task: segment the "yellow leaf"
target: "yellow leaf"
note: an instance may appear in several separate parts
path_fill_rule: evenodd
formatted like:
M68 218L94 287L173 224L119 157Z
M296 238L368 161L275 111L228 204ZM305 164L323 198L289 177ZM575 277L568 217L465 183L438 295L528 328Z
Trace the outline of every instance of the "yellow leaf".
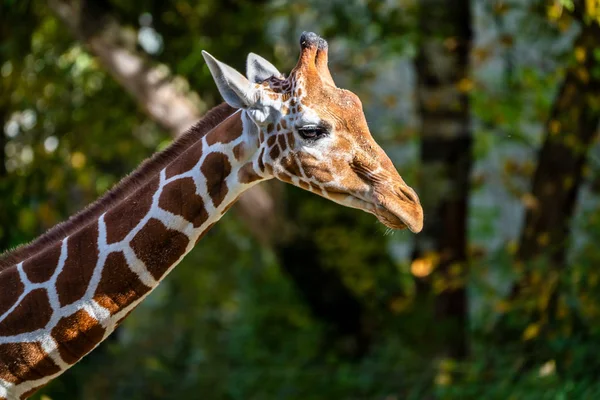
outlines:
M580 80L584 83L588 83L590 78L590 76L588 70L585 68L581 67L576 70L576 72Z
M586 0L586 12L590 17L598 22L600 21L600 0Z
M71 156L71 165L76 169L82 169L86 162L86 157L83 153L79 152L74 152Z
M548 6L547 13L548 18L553 21L557 21L562 16L563 8L561 4L557 1L555 1L550 5Z
M586 51L583 47L579 46L575 48L574 53L576 60L580 63L584 63L586 59Z
M458 82L457 87L460 92L465 93L469 92L473 89L474 85L473 81L467 78L463 78Z
M456 37L449 37L444 40L444 45L448 51L455 51L458 46L458 41Z
M399 296L395 298L389 303L389 308L394 314L398 314L409 308L412 303L412 298L408 297L401 297Z
M504 313L510 310L511 307L510 306L509 302L501 300L495 304L495 310L500 313Z
M529 209L537 209L539 204L537 198L530 193L525 193L521 198L521 200L526 208Z
M532 323L527 327L523 333L523 340L530 340L538 336L540 332L540 325L537 323Z
M560 131L561 125L560 121L554 119L550 121L549 125L549 129L551 134L554 135L558 134Z
M428 276L433 270L438 261L439 257L435 252L431 252L426 254L422 257L415 259L411 264L411 272L414 276L422 278Z
M573 186L574 182L574 180L572 176L567 176L569 177L565 177L563 181L563 188L568 190L569 189Z
M510 255L515 255L518 249L518 244L516 240L511 240L507 243L506 248Z
M435 380L435 384L439 386L447 386L452 383L451 375L449 373L445 372L441 372L436 375Z
M548 232L544 232L538 236L537 241L539 245L544 246L548 245L550 239L549 234Z

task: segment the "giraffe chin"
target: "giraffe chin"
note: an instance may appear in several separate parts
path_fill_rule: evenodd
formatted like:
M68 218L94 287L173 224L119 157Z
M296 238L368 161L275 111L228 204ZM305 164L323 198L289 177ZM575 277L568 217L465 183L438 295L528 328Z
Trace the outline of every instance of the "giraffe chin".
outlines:
M397 230L409 229L412 233L417 233L421 231L423 226L422 209L418 206L420 212L416 212L416 218L410 218L410 212L399 212L398 214L391 211L385 206L377 201L371 202L350 194L341 192L330 192L327 197L332 200L339 203L353 208L360 209L375 216L382 224L389 228ZM402 216L408 214L404 217Z
M407 206L405 210L401 205L399 212L394 212L388 208L382 205L377 205L373 213L378 219L378 220L389 228L394 229L408 229L414 233L418 233L422 230L423 226L422 207L421 209L419 204L417 211L412 205ZM410 208L413 212L409 211Z
M379 206L374 214L380 222L389 228L399 230L407 229L408 227L406 223L401 219L385 209ZM411 231L415 231L411 229Z

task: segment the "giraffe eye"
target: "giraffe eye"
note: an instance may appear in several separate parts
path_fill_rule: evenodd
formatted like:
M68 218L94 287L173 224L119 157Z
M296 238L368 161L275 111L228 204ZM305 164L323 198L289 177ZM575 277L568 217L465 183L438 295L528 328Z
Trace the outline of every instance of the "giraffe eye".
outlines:
M309 125L298 128L298 132L303 139L310 140L315 140L327 135L329 131L325 127L316 125Z

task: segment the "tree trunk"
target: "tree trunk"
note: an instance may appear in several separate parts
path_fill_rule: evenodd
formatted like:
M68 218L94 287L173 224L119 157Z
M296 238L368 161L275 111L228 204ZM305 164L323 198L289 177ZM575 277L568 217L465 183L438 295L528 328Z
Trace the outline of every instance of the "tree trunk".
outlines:
M600 77L598 73L600 62L594 53L600 46L600 26L595 23L584 26L575 44L579 61L569 68L555 100L546 126L544 142L539 154L538 161L532 184L530 205L527 209L517 257L523 261L531 260L541 255L547 256L554 267L563 268L564 264L570 228L570 224L583 176L583 169L591 143L597 132L600 120Z
M600 46L600 26L595 22L586 24L582 14L583 6L580 1L575 7L574 16L582 23L582 29L574 44L575 59L568 68L555 99L546 125L544 142L539 152L538 161L533 179L517 254L517 265L524 268L522 275L513 287L510 296L515 312L502 315L495 327L494 332L497 342L503 344L520 340L528 324L536 323L538 328L535 338L547 339L560 329L560 325L555 325L561 284L557 277L567 268L566 259L572 218L581 184L588 151L597 132L600 121L600 61L594 53ZM547 346L544 340L537 341L530 338L524 344L523 354L529 355L521 367L522 371L532 368L540 362L551 358L556 360L558 370L563 371L568 365L570 354ZM569 314L570 327L581 337L588 334L586 324L580 317L576 309ZM541 293L547 293L547 305L542 309L538 306ZM545 269L535 271L535 266L541 266Z
M421 36L420 50L416 60L418 105L422 123L421 155L422 173L419 193L424 207L425 219L424 230L416 238L414 253L415 260L422 259L434 264L435 270L431 276L419 282L420 293L424 296L431 295L432 281L458 282L466 276L467 264L467 211L471 162L471 146L472 140L469 113L469 56L472 38L470 5L468 0L426 0L421 2L419 21ZM441 353L446 356L461 358L466 357L468 328L466 291L463 283L451 285L434 297L434 314L440 330L444 331L440 339Z
M512 289L510 300L530 304L527 299L540 293L549 284L548 279L532 279L536 274L531 268L537 260L543 259L546 264L543 277L557 276L567 268L566 260L571 224L579 190L583 180L583 172L589 149L597 133L600 122L600 61L595 53L600 46L600 27L597 22L584 23L581 15L575 15L582 22L582 29L574 44L576 59L568 69L556 97L546 125L544 142L540 150L536 170L533 178L531 192L517 254L518 265L527 267ZM550 322L555 318L560 283L550 291L547 310L521 310L520 322L542 320ZM525 326L507 326L507 319L504 315L499 321L498 330L510 338L521 333ZM581 326L582 322L575 310L571 315L573 323ZM543 332L552 327L544 326Z

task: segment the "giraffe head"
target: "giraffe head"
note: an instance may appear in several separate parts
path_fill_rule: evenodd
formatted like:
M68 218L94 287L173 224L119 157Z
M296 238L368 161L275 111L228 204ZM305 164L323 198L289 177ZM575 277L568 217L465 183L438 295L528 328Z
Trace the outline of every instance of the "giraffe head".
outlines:
M327 42L313 33L303 33L300 40L301 52L298 63L286 79L269 61L251 53L248 57L247 77L203 52L205 58L222 96L231 106L243 109L244 126L252 149L258 174L267 178L272 176L347 206L360 209L373 214L387 227L397 229L407 228L418 233L423 226L423 212L416 192L405 183L386 154L371 136L362 108L361 100L350 91L337 88L327 67Z

